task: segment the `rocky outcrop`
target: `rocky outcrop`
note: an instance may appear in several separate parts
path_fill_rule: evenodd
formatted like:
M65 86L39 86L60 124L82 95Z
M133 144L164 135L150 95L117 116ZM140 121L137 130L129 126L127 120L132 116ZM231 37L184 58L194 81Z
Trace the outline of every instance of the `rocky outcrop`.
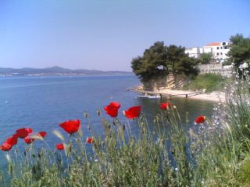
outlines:
M144 82L143 83L142 89L144 90L151 91L159 91L165 89L180 89L186 84L190 81L190 77L184 76L186 75L173 75L172 73L167 76L168 77L163 78L151 79L150 81Z

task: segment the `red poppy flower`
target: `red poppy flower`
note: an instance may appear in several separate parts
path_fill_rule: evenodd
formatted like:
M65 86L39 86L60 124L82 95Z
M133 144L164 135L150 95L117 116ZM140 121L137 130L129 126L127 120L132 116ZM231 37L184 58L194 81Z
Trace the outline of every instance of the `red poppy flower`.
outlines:
M135 119L133 118L139 117L139 116L141 112L141 106L135 106L130 108L126 111L124 111L124 115L128 118L131 119Z
M11 144L4 142L0 147L1 150L3 151L7 151L11 150L12 146Z
M12 145L13 146L17 144L18 140L18 136L15 135L11 136L13 137L7 138L6 143Z
M64 144L60 143L61 144L56 144L56 149L59 150L64 150Z
M67 133L72 134L78 131L80 127L80 120L71 120L64 122L60 124L60 127L64 129Z
M24 142L27 144L31 144L34 140L35 142L35 139L28 136L24 138Z
M204 123L206 119L206 117L204 116L200 116L196 118L194 122L196 124Z
M86 139L86 143L90 144L93 143L94 139L91 137L87 137Z
M34 131L30 128L23 128L21 129L16 130L16 134L15 134L18 138L22 138L22 139L26 137L31 133Z
M117 117L118 113L118 110L120 107L121 106L120 103L116 102L111 102L110 104L105 107L104 108L104 109L108 115L110 115L112 117Z
M160 106L161 109L164 110L169 109L169 107L173 104L169 103L162 103Z
M42 131L38 133L38 134L43 138L48 134L44 131Z

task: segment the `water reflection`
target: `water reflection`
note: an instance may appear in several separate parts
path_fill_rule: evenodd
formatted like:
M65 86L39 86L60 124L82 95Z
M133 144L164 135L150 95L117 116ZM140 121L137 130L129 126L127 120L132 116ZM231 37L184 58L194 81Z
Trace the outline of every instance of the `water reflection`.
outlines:
M165 98L161 99L156 99L138 98L138 105L142 105L143 111L147 116L148 121L152 121L155 115L160 112L161 109L159 107L162 102L169 102L176 106L179 113L183 122L185 121L186 114L188 111L190 123L191 122L192 124L194 120L197 116L203 115L207 116L210 119L213 113L213 107L218 103L214 102L201 100L196 100L188 98L173 98L170 100Z

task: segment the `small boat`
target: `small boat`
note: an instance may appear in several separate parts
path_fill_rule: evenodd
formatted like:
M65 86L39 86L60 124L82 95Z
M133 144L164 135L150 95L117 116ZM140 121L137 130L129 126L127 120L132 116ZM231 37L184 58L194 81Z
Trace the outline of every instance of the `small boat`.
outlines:
M143 98L154 99L158 99L162 97L159 95L138 95L137 98Z
M152 95L147 97L150 99L160 99L161 98L160 95Z

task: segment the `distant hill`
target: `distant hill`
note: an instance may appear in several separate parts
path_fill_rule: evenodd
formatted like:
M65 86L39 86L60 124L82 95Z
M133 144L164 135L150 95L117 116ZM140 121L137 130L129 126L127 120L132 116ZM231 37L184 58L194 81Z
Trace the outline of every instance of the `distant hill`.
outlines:
M95 70L77 69L75 70L63 68L62 67L54 66L55 67L41 68L43 69L33 68L23 68L19 69L11 68L0 68L0 76L72 76L91 75L98 75L117 74L131 74L131 72L119 71L105 71Z

